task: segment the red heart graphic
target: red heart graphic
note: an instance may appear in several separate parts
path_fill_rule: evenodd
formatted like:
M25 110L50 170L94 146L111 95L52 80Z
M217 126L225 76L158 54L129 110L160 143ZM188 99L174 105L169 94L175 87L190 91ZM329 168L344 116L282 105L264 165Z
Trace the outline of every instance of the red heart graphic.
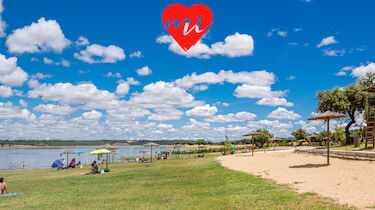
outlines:
M187 51L198 42L211 26L213 21L213 16L211 10L207 6L200 4L195 4L188 8L183 5L179 4L171 4L163 11L162 18L163 25L180 46L186 51Z

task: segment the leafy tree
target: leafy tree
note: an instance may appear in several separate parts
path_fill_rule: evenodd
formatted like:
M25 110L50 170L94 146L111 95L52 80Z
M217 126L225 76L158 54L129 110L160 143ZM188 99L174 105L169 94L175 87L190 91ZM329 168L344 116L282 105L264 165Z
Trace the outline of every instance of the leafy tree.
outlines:
M335 141L341 141L342 138L344 138L345 131L344 127L338 126L335 127L335 132L332 134L334 142Z
M230 142L228 136L225 136L226 141L224 143L225 150L224 148L224 154L225 154L227 150L229 152L233 147L232 143Z
M274 137L274 136L269 130L265 129L257 129L256 132L262 133L265 135L251 137L254 138L254 143L259 144L257 145L262 145L262 146L267 142L268 142L269 139Z
M320 91L317 93L317 97L319 100L318 107L318 111L323 112L330 110L331 111L347 114L350 119L349 123L346 125L345 130L346 142L348 145L350 139L349 137L350 133L349 130L351 126L355 123L355 113L363 111L365 107L367 99L366 94L357 84L352 84L348 86L341 88L337 87L332 90Z
M305 130L301 128L299 128L299 129L291 133L292 136L297 140L303 139L307 139L307 134L306 130Z

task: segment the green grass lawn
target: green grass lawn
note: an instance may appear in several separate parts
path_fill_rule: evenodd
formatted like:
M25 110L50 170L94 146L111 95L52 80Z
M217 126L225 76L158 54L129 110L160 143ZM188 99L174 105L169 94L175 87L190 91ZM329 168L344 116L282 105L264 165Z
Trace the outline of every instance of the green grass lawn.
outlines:
M365 143L361 143L360 147L354 147L354 144L341 146L337 147L331 147L331 149L342 150L354 150L352 151L360 150L369 151L373 150L372 145L372 143L367 145L367 149L365 149ZM326 147L320 147L318 148L326 149Z
M267 180L244 173L230 170L223 167L215 160L216 155L209 154L204 158L157 161L151 164L140 164L136 163L124 164L117 163L112 165L110 173L85 176L78 176L83 172L87 172L89 168L63 170L47 169L6 172L0 173L0 177L4 177L9 186L10 192L20 192L18 196L0 198L0 209L110 209L344 209L328 199L319 197L313 193L298 194L291 191L286 187L276 185Z

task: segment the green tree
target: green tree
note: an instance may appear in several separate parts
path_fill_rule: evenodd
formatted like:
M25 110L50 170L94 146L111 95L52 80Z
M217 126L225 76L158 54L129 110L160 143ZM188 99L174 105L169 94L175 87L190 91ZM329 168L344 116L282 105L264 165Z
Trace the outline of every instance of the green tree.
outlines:
M299 128L299 129L291 133L291 135L296 139L294 140L307 139L307 135L308 135L306 131L307 130L305 130L301 128Z
M256 144L264 146L264 144L268 142L269 139L274 137L274 135L267 129L257 129L256 132L262 133L265 135L251 137L254 138L254 143L256 143Z
M340 126L336 126L335 128L335 132L332 134L334 142L335 141L341 141L342 138L344 138L345 130L345 128Z
M349 130L351 126L355 123L355 112L361 112L364 110L367 100L366 93L362 91L362 88L355 84L352 84L348 86L341 88L337 87L332 90L320 91L317 94L317 98L319 99L318 106L318 111L323 112L330 110L331 111L347 114L350 119L349 123L346 125L345 130L346 142L348 145L350 139L349 137L350 133Z
M233 146L231 142L229 140L228 136L225 136L225 140L226 139L224 143L224 153L225 155L227 151L229 154L230 150L232 150Z

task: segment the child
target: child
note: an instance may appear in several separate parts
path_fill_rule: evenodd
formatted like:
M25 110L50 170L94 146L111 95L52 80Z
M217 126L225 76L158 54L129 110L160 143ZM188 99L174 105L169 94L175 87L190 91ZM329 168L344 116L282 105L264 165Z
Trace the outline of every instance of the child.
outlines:
M5 183L3 178L0 178L0 198L4 192L5 190L6 192L7 194L8 192L7 184Z

